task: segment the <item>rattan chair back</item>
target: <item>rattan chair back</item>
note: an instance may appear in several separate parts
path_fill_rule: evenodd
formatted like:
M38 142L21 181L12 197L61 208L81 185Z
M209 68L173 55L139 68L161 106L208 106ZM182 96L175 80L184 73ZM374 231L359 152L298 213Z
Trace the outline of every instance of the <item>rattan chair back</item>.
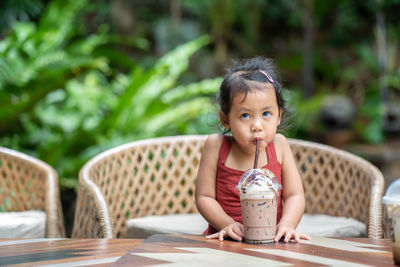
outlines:
M0 147L0 212L36 210L43 210L46 214L46 237L51 238L65 237L65 231L58 184L58 176L55 170L51 166L44 162L28 155L4 147Z
M100 154L88 162L80 171L79 188L73 231L73 236L80 237L114 237L121 238L125 236L125 223L128 218L140 217L150 215L159 215L179 213L193 213L197 211L194 199L194 187L203 144L205 136L176 136L138 141L123 145Z
M84 165L80 172L78 196L72 237L90 237L121 238L125 237L125 223L128 218L156 215L197 212L194 197L195 182L205 136L181 136L157 138L133 142L106 151L94 157ZM306 199L306 212L349 217L355 218L367 224L370 237L382 238L382 218L381 199L383 188L383 177L379 170L367 161L344 151L315 143L291 139L290 143L304 184Z
M382 238L382 207L381 202L384 185L384 179L382 174L374 165L363 159L346 151L313 142L291 139L289 142L299 171L301 176L305 193L306 206L305 213L312 214L325 214L335 216L341 216L354 218L366 224L368 229L368 237L375 238Z

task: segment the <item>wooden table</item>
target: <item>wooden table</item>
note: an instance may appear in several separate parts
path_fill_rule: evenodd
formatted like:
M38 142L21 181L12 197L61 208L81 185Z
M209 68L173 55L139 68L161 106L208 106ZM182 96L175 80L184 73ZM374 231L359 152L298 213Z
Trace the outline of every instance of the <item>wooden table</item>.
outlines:
M395 266L392 259L392 245L389 239L379 240L360 238L329 238L313 237L312 241L301 241L301 243L286 243L280 242L261 245L254 245L232 241L207 240L202 236L168 235L154 235L145 240L130 239L0 239L0 266L6 265L21 266L118 266L216 266L222 267L247 266L380 266Z
M281 242L258 245L254 245L232 241L207 240L202 236L157 235L153 235L133 248L125 255L115 262L112 266L217 266L221 267L250 266L353 266L395 266L392 257L392 245L390 239L380 240L361 238L345 239L313 237L311 241L306 241L285 243Z
M125 254L133 247L143 241L139 239L43 239L0 239L0 266L8 265L17 266L105 266L109 266Z

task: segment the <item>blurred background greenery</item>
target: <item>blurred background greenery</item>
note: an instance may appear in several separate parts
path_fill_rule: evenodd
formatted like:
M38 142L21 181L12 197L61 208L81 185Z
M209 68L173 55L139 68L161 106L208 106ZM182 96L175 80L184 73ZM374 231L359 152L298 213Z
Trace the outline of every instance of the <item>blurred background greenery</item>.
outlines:
M0 6L0 145L24 152L39 158L55 167L59 174L68 231L72 220L73 207L66 204L73 203L78 182L78 171L89 158L108 148L134 140L159 136L186 134L204 134L218 131L217 112L215 97L221 78L232 59L253 57L257 55L274 58L292 111L286 136L312 140L344 148L349 144L385 145L400 138L400 19L400 0L297 0L154 0L150 1L138 0L2 0Z

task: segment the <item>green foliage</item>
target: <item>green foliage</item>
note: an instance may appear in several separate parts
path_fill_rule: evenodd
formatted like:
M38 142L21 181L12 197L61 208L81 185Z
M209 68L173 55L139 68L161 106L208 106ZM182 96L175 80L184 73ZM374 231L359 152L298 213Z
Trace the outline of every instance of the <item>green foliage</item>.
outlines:
M400 50L399 43L400 45L400 40L396 40L397 34L395 31L390 31L388 35L387 52L387 61L388 59L387 68L387 84L388 88L392 89L398 93L400 93Z
M0 130L15 122L21 114L30 113L35 104L39 101L48 93L56 88L61 87L68 78L74 77L86 69L97 69L106 71L107 62L105 58L92 56L93 48L107 41L105 35L98 35L80 40L73 40L76 34L74 26L80 10L86 1L53 1L40 21L38 26L33 23L13 23L12 31L4 40L0 41ZM79 44L82 49L76 49Z
M0 144L32 154L54 166L59 172L61 186L76 187L78 169L91 157L107 148L133 140L164 135L185 134L191 122L206 113L214 111L212 100L221 82L221 78L211 79L185 85L177 85L178 78L187 70L190 57L198 50L210 42L208 37L204 36L182 45L157 60L153 66L147 69L139 65L121 58L120 52L112 53L110 48L103 54L108 44L125 39L109 35L103 30L86 37L80 35L82 29L78 26L81 14L87 1L74 1L52 1L39 23L15 23L10 34L0 42L0 131L1 135ZM113 60L125 67L129 67L133 70L128 74L112 70L111 64ZM136 43L145 48L146 42L139 39Z
M35 18L39 16L43 8L43 3L39 0L2 0L0 3L0 35L8 30L9 27L16 21L28 21L32 18Z
M306 98L301 91L295 88L291 88L285 92L284 96L287 101L287 105L289 108L289 113L286 118L285 133L290 137L294 138L309 139L310 129L318 130L315 128L318 126L319 116L319 112L321 108L324 94L318 94L311 98Z
M209 32L213 50L204 52L201 63L215 60L205 66L199 63L203 77L210 77L214 70L221 74L231 57L240 58L262 55L275 58L284 86L288 88L289 107L294 111L289 119L289 136L307 139L324 131L319 122L319 113L324 97L329 94L346 95L354 101L357 110L354 128L363 142L372 143L384 142L382 119L385 111L382 106L375 34L377 2L372 0L364 1L313 1L309 2L283 1L223 1L175 1L181 7L182 17L173 19L166 12L167 3L144 2L136 9L138 1L121 1L132 9L133 27L125 36L116 35L118 25L113 24L112 13L113 1L101 1L95 5L89 1L55 0L44 3L36 0L17 1L26 8L21 8L13 1L5 1L0 12L0 21L8 24L0 30L4 37L0 42L0 144L29 153L51 163L59 172L62 184L69 187L76 186L77 171L92 156L108 148L133 140L164 135L213 132L218 120L213 101L221 79L211 79L185 84L181 81L196 81L186 76L190 58L194 53L210 43L209 37L202 37L177 47L159 59L150 49L160 47L157 31L149 29L160 21L169 21L171 27L180 27L187 22L194 22L196 32L186 36L197 36L197 30ZM384 2L383 7L387 24L388 49L387 86L391 92L389 99L397 99L400 93L399 32L397 14L399 0ZM301 90L303 60L303 16L310 13L314 22L313 56L314 96L305 98ZM168 35L173 46L180 41L169 31ZM25 22L30 18L35 18L47 7L38 22ZM20 22L14 22L4 14L10 14ZM141 36L152 36L154 44Z

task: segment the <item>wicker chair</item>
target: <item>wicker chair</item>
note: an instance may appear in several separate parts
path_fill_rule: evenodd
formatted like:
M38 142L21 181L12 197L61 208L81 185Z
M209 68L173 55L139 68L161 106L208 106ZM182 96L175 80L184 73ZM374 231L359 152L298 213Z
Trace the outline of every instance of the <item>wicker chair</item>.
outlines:
M206 136L181 136L158 138L133 142L106 151L96 156L86 163L80 171L78 196L72 237L78 237L125 238L125 223L128 218L179 213L197 213L194 198L194 187L203 144ZM350 153L321 144L291 139L289 141L302 177L306 198L306 213L352 217L367 224L369 237L382 239L382 215L381 200L384 182L381 172L370 163Z
M58 176L55 170L50 166L44 162L28 155L6 148L0 146L0 209L5 212L10 211L16 211L41 210L46 213L46 225L45 236L48 238L57 238L65 236L65 232L58 185Z

